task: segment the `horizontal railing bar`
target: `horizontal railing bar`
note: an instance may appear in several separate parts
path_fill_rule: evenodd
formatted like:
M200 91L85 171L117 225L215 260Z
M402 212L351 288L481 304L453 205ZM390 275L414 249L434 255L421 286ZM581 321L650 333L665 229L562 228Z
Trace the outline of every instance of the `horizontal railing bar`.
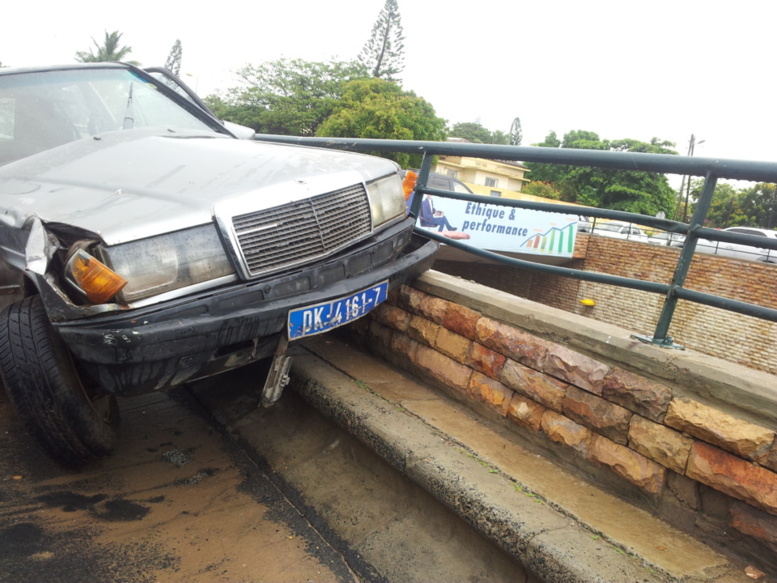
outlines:
M592 272L587 272L558 266L548 265L510 257L486 250L480 249L417 227L415 232L423 236L481 257L528 270L569 277L574 279L624 287L641 291L666 295L670 290L675 297L689 301L742 314L772 321L777 321L777 309L773 309L723 297L660 283Z
M723 297L696 291L685 288L677 288L672 291L678 298L709 306L726 310L775 322L777 322L777 309L769 308Z
M670 291L670 285L661 283L616 276L594 272L589 272L557 266L542 264L531 261L518 259L468 245L420 228L416 227L415 232L424 237L433 239L446 245L460 249L475 255L517 267L550 274L563 276L586 281L615 285L632 289L665 295Z
M712 175L718 178L749 180L759 182L777 183L777 163L772 162L678 156L679 155L539 147L421 141L389 140L343 138L320 138L272 135L263 134L256 136L257 140L358 150L362 152L373 151L488 158L493 159L570 165L700 176Z
M688 234L689 229L687 224L675 221L628 212L565 204L545 203L516 199L501 198L497 201L477 194L470 194L418 186L415 190L422 194L426 194L464 201L540 211L625 221L631 223L655 228L673 233ZM777 250L777 238L773 239L751 235L729 232L711 228L699 227L693 230L696 237L715 241L738 243Z
M690 229L700 238L716 241L744 244L750 246L777 250L777 238L771 239L764 237L707 228Z
M623 211L604 209L559 203L546 203L516 199L503 198L495 199L476 194L470 194L425 187L417 186L416 191L420 193L483 204L491 204L516 208L591 217L618 220L651 227L671 232L684 234L688 232L688 225L680 222Z

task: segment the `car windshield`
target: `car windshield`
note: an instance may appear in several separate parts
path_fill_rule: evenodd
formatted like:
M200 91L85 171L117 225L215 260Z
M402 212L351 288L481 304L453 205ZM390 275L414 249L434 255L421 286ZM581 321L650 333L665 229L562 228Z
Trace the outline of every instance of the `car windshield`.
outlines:
M90 68L18 73L0 75L0 165L76 140L109 131L138 128L151 128L214 131L206 123L159 91L156 86L134 72L126 69Z

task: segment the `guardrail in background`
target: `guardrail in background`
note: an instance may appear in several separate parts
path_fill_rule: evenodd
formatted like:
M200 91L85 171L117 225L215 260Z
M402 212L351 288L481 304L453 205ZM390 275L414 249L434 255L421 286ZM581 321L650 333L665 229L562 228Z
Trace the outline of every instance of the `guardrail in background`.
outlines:
M258 140L343 149L362 152L398 152L424 155L416 187L416 193L474 202L483 202L483 196L451 192L427 187L433 157L437 155L570 165L700 176L706 178L690 224L627 212L585 207L585 215L594 218L621 220L686 236L671 283L667 284L590 272L516 259L478 248L420 229L422 235L479 256L524 269L661 294L666 298L653 336L636 336L642 340L666 347L676 347L668 332L677 304L680 299L777 322L777 309L769 308L684 288L684 283L699 239L748 245L777 251L777 240L704 228L703 224L710 207L717 180L722 178L777 183L777 163L676 156L674 155L513 146L417 141L354 139L342 138L307 138L286 136L260 135ZM488 198L488 204L558 213L581 215L580 206L507 199ZM410 211L418 217L422 196L416 196Z

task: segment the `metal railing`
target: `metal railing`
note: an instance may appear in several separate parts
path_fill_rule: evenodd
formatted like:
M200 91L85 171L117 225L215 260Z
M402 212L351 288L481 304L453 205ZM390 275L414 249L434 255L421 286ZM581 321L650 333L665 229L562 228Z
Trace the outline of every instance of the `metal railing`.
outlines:
M443 155L511 161L534 162L625 170L633 170L704 177L704 184L689 224L628 212L560 204L497 198L488 198L488 204L566 214L585 215L594 218L620 220L685 236L671 283L667 284L573 269L512 258L465 244L425 230L418 230L422 235L479 256L524 269L665 295L663 307L653 336L638 338L665 347L676 347L668 332L679 299L685 300L771 321L777 323L777 310L683 287L699 239L748 245L777 251L777 240L707 228L703 227L718 179L735 179L777 184L777 163L678 156L674 155L550 148L415 141L332 138L309 138L263 135L258 140L368 152L397 152L423 155L415 193L473 202L483 202L483 195L458 193L427 187L433 156ZM422 196L416 196L410 210L417 218Z

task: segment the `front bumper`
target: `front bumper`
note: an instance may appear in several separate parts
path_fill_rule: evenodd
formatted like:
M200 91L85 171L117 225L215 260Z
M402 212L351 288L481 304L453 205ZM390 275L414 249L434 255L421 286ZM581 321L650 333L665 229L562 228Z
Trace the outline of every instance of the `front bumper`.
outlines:
M391 290L413 279L432 265L438 244L413 234L412 220L399 223L335 257L293 273L258 281L243 282L213 291L128 312L114 313L68 322L55 322L54 326L86 372L106 390L119 395L139 394L169 387L271 356L285 330L289 310L345 296L387 279Z

